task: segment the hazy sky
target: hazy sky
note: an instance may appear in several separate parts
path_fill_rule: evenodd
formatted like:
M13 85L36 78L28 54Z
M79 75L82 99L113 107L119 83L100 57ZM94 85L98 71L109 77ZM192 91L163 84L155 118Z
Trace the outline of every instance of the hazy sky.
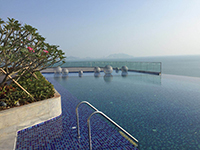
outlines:
M0 16L6 22L7 17L14 18L24 23L29 24L37 28L40 34L45 37L48 43L59 45L61 50L65 51L66 56L89 57L103 57L115 53L125 53L136 57L151 56L176 55L200 55L200 0L0 0Z

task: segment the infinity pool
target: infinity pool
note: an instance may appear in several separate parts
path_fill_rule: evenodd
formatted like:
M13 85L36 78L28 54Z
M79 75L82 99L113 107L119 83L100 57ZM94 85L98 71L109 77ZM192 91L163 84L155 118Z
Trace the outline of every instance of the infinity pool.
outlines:
M139 140L141 149L159 149L157 150L166 149L179 149L183 150L190 149L194 150L196 149L200 149L200 79L196 78L170 75L164 75L158 76L154 75L130 73L127 77L123 77L118 73L114 73L112 77L104 77L102 72L100 77L94 77L93 74L87 73L80 78L77 74L73 74L66 78L55 78L55 80L68 90L74 96L81 101L88 101L98 109L102 111Z

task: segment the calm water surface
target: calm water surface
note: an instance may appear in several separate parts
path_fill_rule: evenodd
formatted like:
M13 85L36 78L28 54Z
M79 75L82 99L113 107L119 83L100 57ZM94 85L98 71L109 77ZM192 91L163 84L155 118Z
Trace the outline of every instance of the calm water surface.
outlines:
M84 100L88 101L100 110L101 110L129 132L140 141L142 149L179 149L183 150L190 149L200 149L200 79L196 78L170 75L163 75L159 76L142 74L129 74L126 78L119 75L115 75L111 77L104 78L103 74L98 78L96 78L92 75L86 74L81 78L77 77L77 76L65 78L55 78L56 80L80 100Z

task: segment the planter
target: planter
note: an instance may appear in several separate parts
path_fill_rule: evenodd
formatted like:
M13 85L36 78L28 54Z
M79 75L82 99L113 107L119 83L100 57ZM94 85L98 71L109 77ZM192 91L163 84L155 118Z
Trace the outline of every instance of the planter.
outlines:
M61 97L57 90L53 98L51 98L44 100L32 103L18 107L12 108L6 110L0 111L0 149L14 149L15 142L17 135L17 131L27 128L56 117L60 115L61 115L62 111L61 106ZM10 145L10 147L5 147L6 145ZM7 144L4 142L8 142Z

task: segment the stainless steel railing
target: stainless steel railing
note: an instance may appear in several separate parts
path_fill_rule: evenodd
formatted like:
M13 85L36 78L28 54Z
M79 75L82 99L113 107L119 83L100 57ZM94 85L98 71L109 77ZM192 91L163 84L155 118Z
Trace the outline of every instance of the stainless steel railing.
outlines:
M92 145L91 132L91 128L90 121L91 117L95 114L100 114L105 118L119 129L125 133L127 135L133 140L136 141L131 143L134 143L135 148L136 147L140 146L136 143L139 143L137 139L135 138L129 133L120 126L110 118L102 112L97 110L95 107L88 102L87 101L83 101L79 103L76 108L77 125L78 137L79 138L80 138L80 134L79 121L78 107L81 106L79 105L84 103L88 105L96 111L94 112L89 116L87 120L88 130L89 144L90 150L92 150Z
M78 108L80 105L84 103L88 105L96 111L98 110L92 105L88 102L87 101L83 101L79 103L76 107L76 112L77 124L77 128L78 138L80 138L80 132L79 121L79 117Z

